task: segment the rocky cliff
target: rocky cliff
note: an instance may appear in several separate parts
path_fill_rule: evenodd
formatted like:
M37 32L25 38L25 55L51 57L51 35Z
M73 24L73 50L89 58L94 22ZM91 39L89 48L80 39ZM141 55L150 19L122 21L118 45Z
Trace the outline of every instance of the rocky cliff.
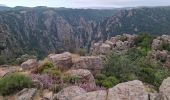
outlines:
M88 49L93 41L104 40L113 36L117 34L128 33L132 34L133 33L148 32L154 34L168 34L170 30L169 26L170 24L170 7L144 8L123 9L105 10L101 10L79 9L53 8L39 7L33 8L19 7L14 8L9 8L8 10L4 10L0 11L0 44L1 56L6 57L9 59L19 57L24 54L35 55L41 58L46 55L50 53L62 52L63 50L70 51L77 51L81 48L82 49Z
M67 50L74 51L78 48L87 48L90 44L92 40L97 39L102 37L98 23L99 20L103 19L103 17L110 16L112 15L114 11L110 10L104 11L106 10L89 10L73 9L57 8L59 9L52 8L40 7L32 8L16 7L8 11L4 11L0 12L0 46L2 51L1 54L9 57L21 55L26 53L35 55L42 56L51 52L58 52L63 50Z

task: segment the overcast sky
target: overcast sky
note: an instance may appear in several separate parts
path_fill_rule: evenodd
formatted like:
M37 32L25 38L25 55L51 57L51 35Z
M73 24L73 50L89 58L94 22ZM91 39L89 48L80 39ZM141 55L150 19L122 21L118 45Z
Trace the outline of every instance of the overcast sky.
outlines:
M41 6L58 7L67 7L71 8L72 6L72 8L87 7L126 7L143 6L166 6L170 5L170 0L0 0L0 4L4 4L11 7L18 6L26 6L30 7Z

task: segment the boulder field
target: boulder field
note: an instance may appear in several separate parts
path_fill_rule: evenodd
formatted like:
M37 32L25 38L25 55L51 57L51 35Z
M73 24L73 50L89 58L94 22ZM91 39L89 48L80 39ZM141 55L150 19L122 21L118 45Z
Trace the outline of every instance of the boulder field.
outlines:
M134 80L126 82L120 83L111 88L106 89L97 87L95 81L94 75L100 72L104 67L104 61L103 56L104 56L114 51L118 53L126 52L130 48L135 47L134 42L136 35L125 34L121 36L116 36L104 42L98 42L93 44L90 50L91 56L81 56L67 52L59 54L51 54L45 59L53 64L55 69L61 70L63 75L59 78L57 78L59 84L63 85L60 91L56 92L52 92L51 90L42 90L38 88L26 88L14 94L14 100L170 100L170 77L164 80L159 88L159 92L152 92L148 91L147 87L144 83L139 80ZM24 62L19 66L14 66L0 67L0 78L15 72L23 73L29 76L33 75L36 70L41 66L43 61L39 61L36 59L29 59ZM166 67L170 67L170 52L166 50L161 49L163 43L170 43L170 36L164 35L154 39L152 45L152 50L147 57L154 59L162 60L164 61L163 65ZM70 78L69 84L59 80L60 78L66 76ZM47 83L47 88L52 84ZM0 97L0 100L3 100L3 97ZM41 79L41 81L47 81L42 79ZM61 73L56 73L59 74ZM78 82L77 80L78 77Z

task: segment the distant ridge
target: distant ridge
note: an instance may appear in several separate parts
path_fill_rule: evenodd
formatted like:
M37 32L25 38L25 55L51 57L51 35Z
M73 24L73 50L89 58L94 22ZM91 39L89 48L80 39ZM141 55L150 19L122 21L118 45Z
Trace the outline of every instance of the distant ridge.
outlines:
M2 4L0 4L0 6L7 7L6 5Z
M5 11L10 10L10 7L7 6L3 4L0 4L0 11Z

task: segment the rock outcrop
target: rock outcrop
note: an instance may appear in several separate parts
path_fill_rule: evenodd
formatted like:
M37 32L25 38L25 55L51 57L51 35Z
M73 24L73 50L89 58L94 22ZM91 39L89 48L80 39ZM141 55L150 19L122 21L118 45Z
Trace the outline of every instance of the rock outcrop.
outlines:
M56 95L55 93L52 99L53 100L71 100L72 97L73 99L73 97L81 95L86 93L87 92L83 89L79 87L75 86L72 86L65 88L58 93Z
M152 49L155 50L160 50L162 47L162 41L158 39L154 39L152 45Z
M129 48L133 46L134 42L134 40L135 40L137 36L135 35L123 34L122 36L120 35L114 36L116 37L111 37L111 38L110 40L106 40L104 43L100 41L101 42L94 43L91 48L91 54L94 55L104 55L108 54L112 51L118 52L119 53L127 51Z
M37 91L37 89L33 88L27 89L29 88L26 88L24 89L17 94L17 96L16 100L35 100L33 99Z
M162 82L162 83L159 89L160 94L161 96L161 100L170 100L170 77L166 79Z
M50 54L48 57L49 60L52 61L52 62L55 66L56 67L62 70L70 69L72 65L72 58L71 53L67 52L65 52L61 54Z
M46 90L48 91L44 91L43 95L43 99L41 100L52 100L53 98L53 93L54 92L50 91Z
M76 96L70 99L71 100L107 100L107 92L104 90L98 90L100 91L95 91L82 94L83 95Z
M126 83L121 83L112 88L109 89L107 100L149 100L148 93L146 91L144 86L142 82L137 80L133 80L135 81L124 82Z
M158 50L156 51L154 50L150 52L149 56L153 59L159 60L162 61L166 61L169 54L168 55L168 51L164 50L162 51Z
M66 76L72 77L76 77L80 78L80 79L79 83L75 83L75 84L80 85L80 86L84 84L88 84L89 86L87 87L93 88L97 87L96 86L94 77L90 71L88 70L82 69L79 69L75 70L70 70L65 73Z
M104 43L103 42L99 48L99 52L104 55L108 54L111 50L111 46L108 44Z
M160 36L153 40L152 47L153 50L161 50L164 43L165 44L170 43L170 35L164 35Z
M82 69L95 70L99 70L103 69L103 61L101 57L97 56L83 56L79 58L78 58L73 62L74 64L73 63L73 68L78 69Z
M21 68L24 70L32 70L36 68L37 66L38 68L38 61L35 59L28 59L28 60L24 62L21 64Z
M20 68L19 67L15 67L12 66L8 67L0 68L0 78L10 74L16 72L20 71Z

